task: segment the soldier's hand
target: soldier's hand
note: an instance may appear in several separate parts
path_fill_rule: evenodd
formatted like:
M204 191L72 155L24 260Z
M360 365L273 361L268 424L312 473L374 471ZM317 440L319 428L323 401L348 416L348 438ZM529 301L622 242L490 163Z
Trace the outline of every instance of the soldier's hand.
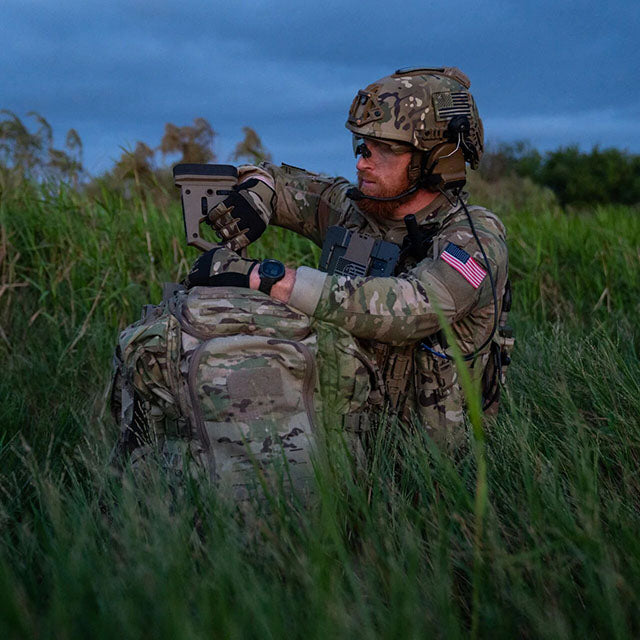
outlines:
M191 270L183 282L187 288L198 286L232 286L249 288L249 277L252 270L259 261L242 258L233 251L223 246L219 246L207 251L197 258Z
M231 194L223 201L209 211L205 222L211 226L217 232L225 246L234 251L240 251L261 236L270 220L275 199L275 191L263 181L255 178L251 178L235 186Z

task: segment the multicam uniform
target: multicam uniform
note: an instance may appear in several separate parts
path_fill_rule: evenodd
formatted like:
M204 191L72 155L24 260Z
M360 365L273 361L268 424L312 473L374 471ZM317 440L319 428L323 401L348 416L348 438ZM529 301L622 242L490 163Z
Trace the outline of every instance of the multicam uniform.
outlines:
M386 400L406 419L416 418L442 444L457 442L464 431L459 426L463 420L462 395L454 364L419 347L426 339L436 351L444 351L437 338L441 329L438 308L450 324L463 354L471 353L487 340L494 326L494 302L488 275L477 286L442 258L443 250L452 243L471 256L483 269L487 268L462 207L442 193L430 205L415 213L418 223L432 226L435 233L428 256L419 262L408 256L402 257L394 277L347 277L327 274L307 267L299 267L289 304L313 317L345 327L377 361L386 387ZM380 221L362 212L345 194L350 185L344 178L329 178L285 165L279 167L264 163L260 167L240 166L240 180L258 176L275 185L276 202L270 223L295 231L321 246L329 225L338 225L401 245L407 231L402 221ZM508 261L504 226L495 215L482 207L470 206L469 210L490 264L500 305L507 280ZM486 348L473 366L481 372L488 356Z

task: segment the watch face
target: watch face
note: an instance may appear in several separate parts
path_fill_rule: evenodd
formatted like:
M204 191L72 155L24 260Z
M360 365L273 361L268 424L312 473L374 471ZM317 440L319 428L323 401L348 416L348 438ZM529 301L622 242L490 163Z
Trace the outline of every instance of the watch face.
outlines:
M269 278L280 278L284 275L285 269L284 265L280 261L268 259L261 263L260 271L260 275L265 276Z

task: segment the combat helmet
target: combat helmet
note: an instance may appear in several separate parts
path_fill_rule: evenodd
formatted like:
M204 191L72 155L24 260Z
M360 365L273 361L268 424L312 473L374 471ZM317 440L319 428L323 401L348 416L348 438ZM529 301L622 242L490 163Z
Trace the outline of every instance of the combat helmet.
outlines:
M409 168L410 180L430 189L447 189L461 187L466 181L465 162L469 163L472 169L476 169L483 152L483 126L473 97L469 91L470 81L464 73L455 67L415 68L397 70L394 74L376 81L357 93L350 108L346 126L357 137L378 139L392 144L392 148L412 147L414 152Z

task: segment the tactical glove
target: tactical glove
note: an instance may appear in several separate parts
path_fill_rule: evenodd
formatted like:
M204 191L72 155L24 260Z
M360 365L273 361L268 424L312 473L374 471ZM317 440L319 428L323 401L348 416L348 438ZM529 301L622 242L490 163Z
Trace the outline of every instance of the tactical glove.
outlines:
M260 261L246 259L239 256L234 252L224 246L220 246L203 253L195 262L191 270L183 282L187 288L198 286L229 286L249 288L249 279L251 271Z
M238 252L260 237L265 230L272 214L275 198L275 191L263 181L255 178L251 178L233 187L231 194L223 201L209 211L205 222L214 228L227 248Z

